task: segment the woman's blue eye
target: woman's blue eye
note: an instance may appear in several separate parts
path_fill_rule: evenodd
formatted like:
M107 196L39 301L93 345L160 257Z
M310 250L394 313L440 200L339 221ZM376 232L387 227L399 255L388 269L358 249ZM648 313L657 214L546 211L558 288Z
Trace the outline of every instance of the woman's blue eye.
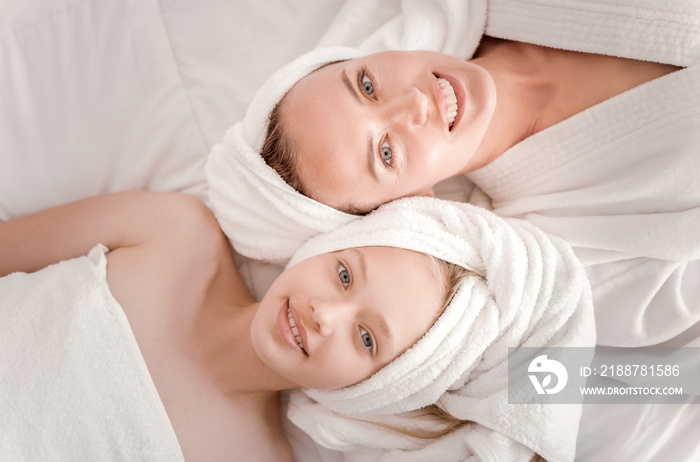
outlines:
M338 276L341 282L346 289L348 288L350 281L350 274L348 270L342 265L344 264L339 264L338 272Z
M362 336L361 335L363 346L369 350L372 350L373 348L374 343L371 334L361 327L360 329Z
M388 142L386 140L381 144L380 149L380 154L382 159L387 165L391 165L391 161L393 156L391 148Z
M373 96L374 92L373 84L372 83L370 79L367 75L363 73L362 75L361 84L363 91L369 96Z

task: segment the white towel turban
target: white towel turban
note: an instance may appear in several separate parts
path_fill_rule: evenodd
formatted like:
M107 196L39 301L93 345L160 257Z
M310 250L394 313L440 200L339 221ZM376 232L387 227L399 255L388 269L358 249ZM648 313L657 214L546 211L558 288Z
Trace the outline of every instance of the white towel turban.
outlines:
M356 419L395 423L395 414L418 409L437 401L455 416L480 423L496 440L516 441L552 460L569 460L573 458L580 408L554 405L506 405L508 347L531 347L594 346L595 334L590 288L584 271L568 244L520 220L501 218L483 209L468 204L417 197L393 202L336 230L310 240L292 258L290 265L317 254L360 246L387 246L404 248L428 254L475 271L477 275L466 279L445 311L421 340L387 366L363 382L338 390L305 390L292 393L289 417L322 445L342 450L373 446L386 451L406 443L407 438L380 438L379 427L367 431ZM554 434L542 435L542 428L552 429L558 427Z
M274 107L296 82L314 70L330 62L354 58L364 55L360 51L352 48L334 47L312 51L295 60L272 75L256 94L243 120L227 130L222 143L215 145L209 155L206 170L209 187L209 202L223 230L236 250L247 257L277 263L285 263L302 243L319 233L330 231L352 220L355 216L341 212L300 194L285 182L276 171L267 165L260 154L266 136L269 116Z
M387 2L352 0L347 2L325 35L319 48L300 57L273 74L255 95L243 121L228 129L222 142L211 149L206 168L209 191L209 204L237 252L250 258L284 264L299 246L317 234L329 231L352 220L354 216L335 210L302 195L286 184L277 173L262 160L260 153L266 136L270 112L296 82L311 72L327 63L361 57L368 53L392 49L437 51L464 58L471 56L477 48L485 26L487 5L486 0L404 0Z

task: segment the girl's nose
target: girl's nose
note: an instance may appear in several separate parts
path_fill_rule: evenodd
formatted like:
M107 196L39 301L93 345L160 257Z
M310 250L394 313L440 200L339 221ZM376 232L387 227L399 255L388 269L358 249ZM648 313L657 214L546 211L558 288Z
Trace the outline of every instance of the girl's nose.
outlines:
M328 336L332 334L342 320L349 315L350 308L346 306L341 306L342 304L337 302L321 301L316 301L311 304L312 311L311 316L316 326L319 333L323 336Z
M426 123L428 115L428 108L429 102L427 96L418 89L413 86L408 92L401 96L397 96L396 104L393 110L393 116L402 119L402 122L412 126L419 126Z

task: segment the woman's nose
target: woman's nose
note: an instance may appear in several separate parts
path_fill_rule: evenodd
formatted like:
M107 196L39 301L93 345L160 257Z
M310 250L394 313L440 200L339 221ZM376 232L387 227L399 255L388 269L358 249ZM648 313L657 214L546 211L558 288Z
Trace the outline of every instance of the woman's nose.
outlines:
M398 118L402 122L412 126L418 126L426 123L428 115L428 106L429 102L427 97L419 89L412 87L404 94L396 98L395 104L390 110L393 118Z

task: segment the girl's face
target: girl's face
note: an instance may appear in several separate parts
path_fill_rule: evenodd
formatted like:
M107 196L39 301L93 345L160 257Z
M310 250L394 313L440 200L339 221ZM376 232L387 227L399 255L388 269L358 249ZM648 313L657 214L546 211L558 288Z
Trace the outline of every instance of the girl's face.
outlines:
M431 194L431 188L442 180L468 170L484 137L495 108L495 85L489 73L480 66L445 54L425 51L392 51L328 65L303 78L290 90L281 107L283 123L299 153L299 176L306 195L335 208L347 211L369 211L384 203L405 196Z
M430 259L422 254L407 250L384 247L364 247L320 255L303 261L287 270L273 283L260 304L251 326L251 339L256 352L265 364L296 387L323 389L342 388L359 382L372 375L418 341L425 334L439 314L443 297L442 285Z

